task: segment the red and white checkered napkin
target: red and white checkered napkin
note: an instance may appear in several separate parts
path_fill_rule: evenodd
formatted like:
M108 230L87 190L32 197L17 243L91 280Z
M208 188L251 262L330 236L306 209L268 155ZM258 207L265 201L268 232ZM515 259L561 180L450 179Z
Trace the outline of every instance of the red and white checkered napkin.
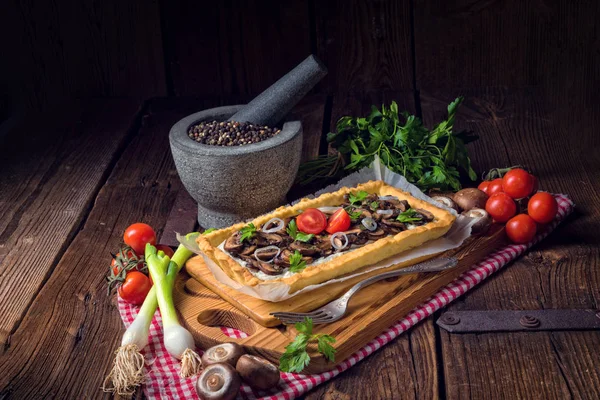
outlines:
M268 392L258 392L243 384L238 398L245 399L266 398L276 400L284 400L293 399L305 393L320 384L331 379L349 368L438 310L453 301L519 256L527 249L545 237L568 215L573 211L574 203L565 195L555 195L559 206L558 218L534 239L529 245L509 245L491 254L419 306L384 332L331 371L316 375L302 375L282 372L280 384L274 389ZM161 318L157 310L150 329L150 342L144 351L148 364L148 378L143 390L149 399L172 399L197 398L193 385L194 378L183 379L179 378L179 363L167 354L162 342ZM129 305L119 298L119 309L124 325L129 326L137 314L137 308ZM224 333L233 338L244 338L246 334L234 329L222 327Z

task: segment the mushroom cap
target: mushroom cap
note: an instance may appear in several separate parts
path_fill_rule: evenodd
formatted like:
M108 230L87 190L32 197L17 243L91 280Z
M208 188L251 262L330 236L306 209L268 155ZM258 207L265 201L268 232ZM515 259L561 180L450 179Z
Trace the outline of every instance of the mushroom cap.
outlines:
M234 368L230 364L224 363L216 363L206 367L197 379L195 386L196 391L199 397L204 400L233 400L237 395L241 385L241 381L240 377Z
M278 368L273 364L263 358L252 355L244 355L237 361L236 369L241 377L247 384L256 389L265 390L272 388L279 382L280 376Z
M484 209L488 198L487 194L480 190L475 188L466 188L457 192L453 197L454 202L464 211L468 211L474 208Z
M203 366L207 367L206 366L217 363L227 363L231 365L231 366L235 366L239 358L245 353L242 347L235 343L223 343L218 345L217 345L210 348L205 351L201 358Z
M488 212L483 209L479 208L474 208L468 211L465 211L461 214L468 217L477 219L477 221L472 225L471 230L471 234L478 235L486 233L490 227L492 223L492 219Z
M460 212L460 208L459 207L454 201L451 197L444 195L437 195L432 197L432 199L448 207L453 209L458 212Z

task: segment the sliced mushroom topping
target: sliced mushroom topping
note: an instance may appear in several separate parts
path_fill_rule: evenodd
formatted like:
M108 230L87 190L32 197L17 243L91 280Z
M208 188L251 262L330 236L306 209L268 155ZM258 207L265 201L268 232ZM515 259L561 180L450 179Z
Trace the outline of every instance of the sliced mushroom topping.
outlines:
M422 209L415 209L416 212L423 216L423 218L427 221L433 221L435 217L432 213L426 210Z
M379 197L377 194L370 194L365 198L365 202L366 202L370 203L374 201L378 201Z
M255 257L261 260L262 261L266 261L271 260L276 256L279 251L276 247L271 247L273 248L263 248L266 250L259 250L261 251L255 253Z
M358 235L360 236L355 236L355 238L352 242L352 244L357 245L362 245L368 242L369 241L369 237L366 235ZM350 238L349 239L350 241Z
M253 245L246 247L244 250L239 253L241 255L248 256L252 255L257 248L257 246L256 245Z
M380 222L384 225L391 227L397 228L401 230L406 230L406 228L405 224L395 220L391 219L384 219Z
M224 249L228 252L234 254L236 254L240 252L244 246L245 245L239 241L241 235L238 231L235 234L229 237L226 241L224 245Z
M360 228L355 226L355 227L349 230L344 232L347 235L357 235L363 232L364 231Z
M256 239L258 244L261 245L276 245L282 243L283 239L284 238L280 235L275 233L266 233L258 231Z
M294 251L298 251L304 256L311 256L315 255L319 253L319 248L315 246L304 243L297 241L293 241L289 246L290 249Z
M372 232L368 232L368 238L371 240L376 240L380 238L385 235L386 232L381 228L378 228L376 231Z
M317 242L316 242L315 246L319 248L319 249L322 253L327 251L332 250L331 240L329 235L322 238L318 238Z
M274 260L274 264L283 267L289 267L290 265L290 257L293 253L288 249L284 249Z
M400 211L400 212L404 212L410 208L410 206L407 200L400 200L396 206Z
M278 266L276 265L263 262L259 262L257 261L256 263L259 269L263 272L268 275L278 275L282 273L282 269Z

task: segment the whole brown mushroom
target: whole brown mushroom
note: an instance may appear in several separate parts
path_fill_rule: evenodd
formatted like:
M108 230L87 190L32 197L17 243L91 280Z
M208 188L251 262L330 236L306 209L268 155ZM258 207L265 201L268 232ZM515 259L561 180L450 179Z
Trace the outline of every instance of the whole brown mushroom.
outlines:
M280 376L278 368L273 364L263 358L251 355L244 355L237 361L236 369L243 381L255 389L266 390L275 386L279 382Z
M472 225L471 229L471 233L475 235L485 234L489 229L492 223L492 219L488 212L483 209L478 208L474 208L470 210L464 212L461 214L471 218L476 219L476 222Z
M453 197L454 202L459 206L461 210L466 211L476 208L484 209L488 198L487 194L480 190L475 188L466 188L457 192Z
M223 343L218 345L217 345L210 348L205 351L201 358L203 366L207 367L206 366L217 363L227 363L234 367L235 367L238 360L245 353L242 347L235 343Z
M440 203L449 208L451 208L458 212L460 212L460 210L459 206L455 203L453 199L447 196L437 195L432 197L432 199Z
M240 377L234 368L230 364L224 363L216 363L206 367L197 379L195 386L196 391L199 397L204 400L233 400L237 395L241 385L241 381Z

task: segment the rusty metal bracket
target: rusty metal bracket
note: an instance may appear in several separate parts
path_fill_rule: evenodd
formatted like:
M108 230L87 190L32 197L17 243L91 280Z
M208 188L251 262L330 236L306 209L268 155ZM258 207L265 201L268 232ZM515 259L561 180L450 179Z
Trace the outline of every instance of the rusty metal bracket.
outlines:
M472 333L514 331L543 331L566 330L600 330L600 310L560 309L550 309L548 310L536 310L514 311L510 310L496 311L455 311L443 313L436 322L438 326L451 333Z

